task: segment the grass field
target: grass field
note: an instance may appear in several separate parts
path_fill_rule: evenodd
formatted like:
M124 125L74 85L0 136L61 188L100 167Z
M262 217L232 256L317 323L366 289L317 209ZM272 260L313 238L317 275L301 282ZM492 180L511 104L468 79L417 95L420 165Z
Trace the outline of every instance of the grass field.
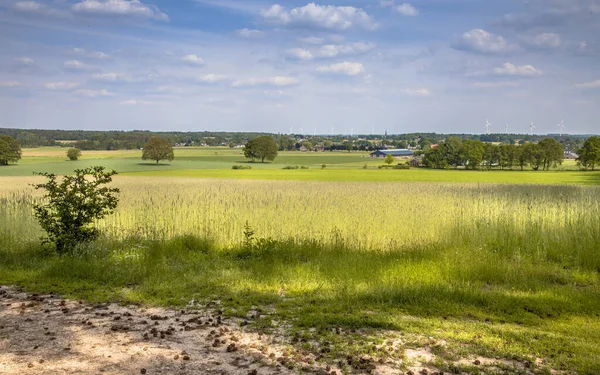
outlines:
M238 155L199 155L190 149L187 162L179 158L169 167L141 166L134 154L101 153L79 162L51 161L42 149L35 162L26 158L14 170L55 168L55 172L102 161L126 170L128 165L140 167L116 177L114 185L121 188L121 202L115 214L97 223L104 236L86 249L88 254L75 258L54 258L36 240L41 234L30 209L38 194L28 184L41 179L24 175L0 177L0 284L18 284L34 291L52 291L94 301L108 300L184 307L191 299L203 303L218 301L227 314L241 316L260 308L272 314L252 321L253 329L270 330L284 326L289 337L303 337L316 344L303 349L318 350L325 341L333 347L324 358L329 361L363 349L385 335L399 337L407 348L430 346L439 359L437 367L451 371L479 372L468 365L457 368L454 360L474 355L530 361L537 373L546 374L551 368L565 373L600 374L600 186L598 173L566 172L378 170L373 166L383 163L350 154L325 155L319 162L313 154L283 155L277 164L258 165L250 171L230 170ZM334 328L361 329L356 335L336 336ZM284 164L309 165L309 170L281 170ZM369 351L375 358L391 355ZM255 232L245 237L246 224ZM366 160L372 169L361 169ZM189 169L179 167L189 162Z

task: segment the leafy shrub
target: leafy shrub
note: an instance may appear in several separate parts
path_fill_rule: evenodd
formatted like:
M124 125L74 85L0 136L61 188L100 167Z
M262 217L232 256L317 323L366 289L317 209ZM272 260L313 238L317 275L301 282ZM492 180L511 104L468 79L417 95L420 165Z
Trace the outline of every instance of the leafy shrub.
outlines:
M309 169L309 167L307 166L301 166L300 169Z
M117 205L119 189L100 186L110 183L115 172L105 172L103 167L98 166L75 170L75 176L66 176L59 182L55 174L43 173L36 173L47 178L47 183L34 185L35 189L43 189L47 191L44 197L45 203L33 204L34 214L41 226L47 232L47 238L42 239L42 243L53 243L59 255L76 253L81 244L95 240L99 233L92 225L95 220L100 219L113 212Z
M252 169L252 166L248 165L236 165L232 166L232 169L237 170L248 170Z
M399 164L393 167L395 168L392 169L403 170L408 170L412 167L410 165L406 164Z
M325 169L326 168L326 164L322 164L321 169Z
M81 150L77 148L70 148L67 152L67 158L68 156L69 160L74 161L78 160L81 156Z
M292 170L299 169L299 167L297 166L286 166L281 169L288 170Z

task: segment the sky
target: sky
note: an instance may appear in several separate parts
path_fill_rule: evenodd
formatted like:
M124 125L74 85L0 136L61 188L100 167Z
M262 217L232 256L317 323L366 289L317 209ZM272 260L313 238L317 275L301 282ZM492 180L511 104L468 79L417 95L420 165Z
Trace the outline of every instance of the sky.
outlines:
M50 129L198 131L256 131L278 133L333 134L436 132L441 133L484 133L487 118L492 133L530 133L532 121L537 134L559 133L562 119L565 133L600 133L600 0L323 0L314 2L290 0L43 0L35 1L0 0L0 127Z

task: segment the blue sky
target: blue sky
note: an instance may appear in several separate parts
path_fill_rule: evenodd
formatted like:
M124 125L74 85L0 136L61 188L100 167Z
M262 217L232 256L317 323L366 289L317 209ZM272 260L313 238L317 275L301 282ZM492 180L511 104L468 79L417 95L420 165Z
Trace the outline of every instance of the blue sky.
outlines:
M600 0L349 0L345 1L191 0L65 0L30 1L0 0L0 126L21 128L216 131L249 131L323 133L400 133L421 131L482 133L488 117L492 132L512 132L527 133L533 120L537 134L555 133L562 118L569 133L600 133Z

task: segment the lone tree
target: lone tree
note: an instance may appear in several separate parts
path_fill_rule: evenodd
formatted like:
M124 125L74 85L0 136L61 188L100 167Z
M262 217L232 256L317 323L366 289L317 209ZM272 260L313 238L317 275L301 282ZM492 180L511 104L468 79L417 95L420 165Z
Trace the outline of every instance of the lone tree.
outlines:
M394 162L394 158L391 154L387 154L386 158L385 159L385 163L389 165L390 165Z
M254 161L259 158L263 164L265 160L273 161L278 154L278 146L273 138L269 136L260 136L249 141L244 148L244 156Z
M67 152L67 157L72 161L77 161L81 156L81 150L77 148L70 148Z
M173 147L169 142L162 138L157 136L152 136L148 141L144 147L143 150L142 160L155 160L157 165L160 160L165 160L172 161L174 158Z
M94 220L100 219L113 212L117 205L119 189L101 186L112 182L112 177L116 172L105 172L104 167L98 166L88 168L74 170L75 175L65 177L59 182L56 175L47 173L36 173L47 178L46 183L34 185L35 189L42 189L46 190L43 202L33 204L34 214L41 226L47 232L47 237L42 239L42 243L53 243L59 256L69 253L74 254L78 244L95 240L100 232L92 226Z
M7 165L10 163L15 163L21 159L21 149L19 143L14 139L8 136L0 135L0 165Z
M599 163L600 165L600 137L592 136L586 140L582 148L577 150L579 156L577 159L578 164L586 170L590 169L594 170Z

